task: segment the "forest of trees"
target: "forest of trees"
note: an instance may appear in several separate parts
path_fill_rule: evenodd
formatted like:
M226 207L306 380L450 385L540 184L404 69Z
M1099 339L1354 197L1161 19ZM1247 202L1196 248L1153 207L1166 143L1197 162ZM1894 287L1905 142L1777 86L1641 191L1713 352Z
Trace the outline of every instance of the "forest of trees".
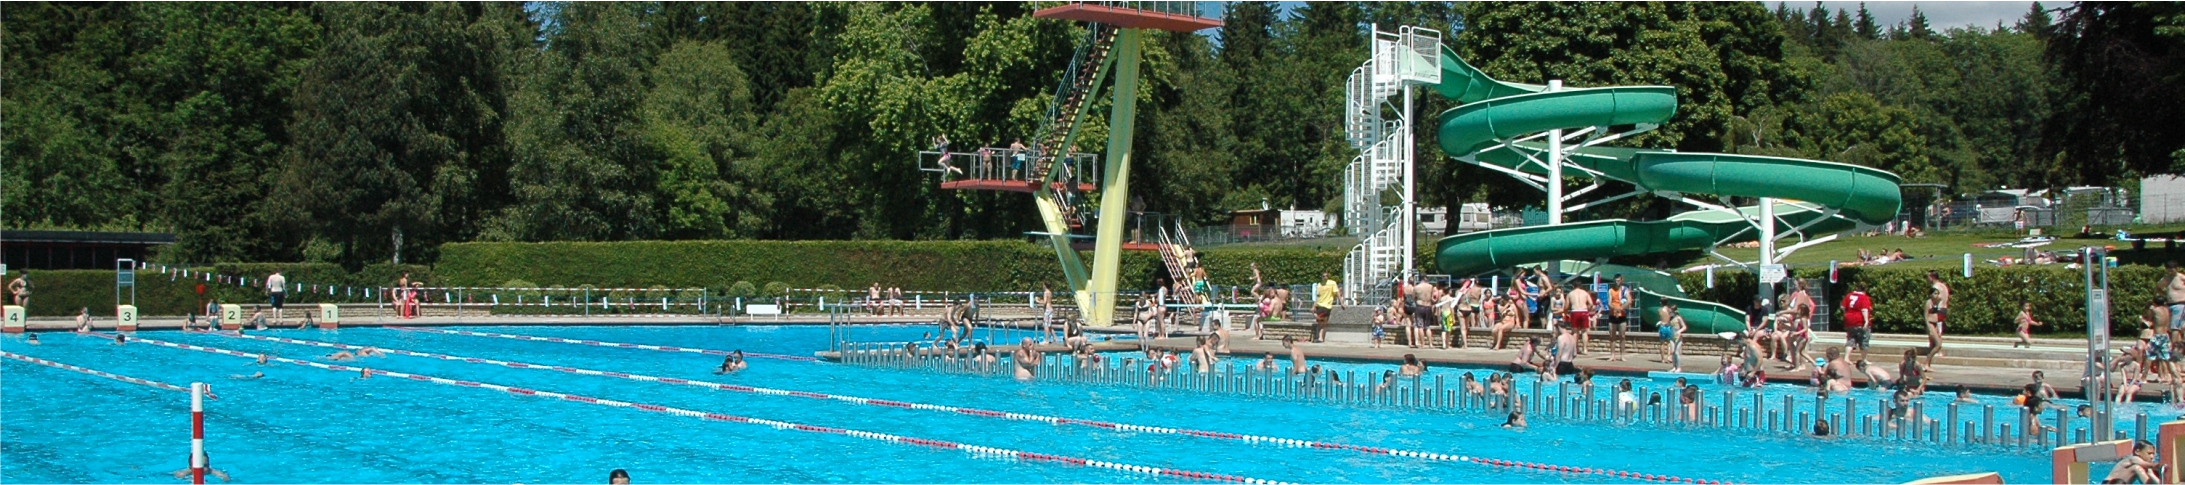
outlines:
M430 260L443 242L666 239L1013 239L1037 225L1031 203L1019 193L940 191L913 154L943 132L961 147L1031 137L1082 31L1077 23L1030 18L1034 3L121 3L9 3L0 18L0 226L174 232L179 241L159 257L170 262ZM1340 197L1341 168L1355 155L1341 135L1342 80L1362 60L1369 25L1441 28L1456 52L1496 77L1526 83L1562 78L1568 85L1661 84L1677 87L1683 103L1673 122L1630 143L1660 148L1799 156L1875 166L1961 193L1991 188L2123 183L2142 174L2181 172L2185 158L2185 5L2159 2L2036 6L2013 24L1936 31L1922 16L1883 26L1856 3L1772 9L1761 3L1314 3L1286 11L1274 3L1226 3L1219 31L1157 34L1148 42L1132 184L1148 209L1212 223L1230 209L1272 205L1323 209ZM1500 175L1453 162L1432 149L1431 123L1420 123L1424 203L1538 204L1538 194ZM1665 204L1643 198L1599 209L1606 215L1648 215ZM1079 149L1102 147L1106 117L1094 116ZM1428 95L1419 114L1426 121L1451 103Z

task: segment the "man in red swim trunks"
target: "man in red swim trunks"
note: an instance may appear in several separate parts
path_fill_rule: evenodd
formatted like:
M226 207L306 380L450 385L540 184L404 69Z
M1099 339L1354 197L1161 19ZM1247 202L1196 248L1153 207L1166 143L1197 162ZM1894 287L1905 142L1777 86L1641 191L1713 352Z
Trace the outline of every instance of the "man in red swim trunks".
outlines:
M1564 298L1565 311L1565 324L1578 338L1580 353L1584 353L1583 349L1590 343L1589 331L1593 324L1595 300L1589 290L1584 285L1574 285Z

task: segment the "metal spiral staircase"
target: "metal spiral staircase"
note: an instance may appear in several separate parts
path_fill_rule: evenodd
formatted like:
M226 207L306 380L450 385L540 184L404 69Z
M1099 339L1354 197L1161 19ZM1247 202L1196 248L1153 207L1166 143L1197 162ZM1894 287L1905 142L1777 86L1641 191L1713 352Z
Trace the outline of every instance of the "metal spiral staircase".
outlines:
M1375 30L1368 59L1355 69L1346 82L1345 127L1347 140L1361 153L1345 168L1344 222L1361 240L1345 258L1343 291L1357 302L1367 304L1386 299L1386 284L1404 275L1412 266L1417 226L1413 175L1415 144L1412 136L1410 87L1440 82L1439 52L1442 35L1436 30L1404 26L1395 33ZM1384 205L1383 193L1401 186L1397 203ZM1383 114L1391 111L1397 114L1391 119Z

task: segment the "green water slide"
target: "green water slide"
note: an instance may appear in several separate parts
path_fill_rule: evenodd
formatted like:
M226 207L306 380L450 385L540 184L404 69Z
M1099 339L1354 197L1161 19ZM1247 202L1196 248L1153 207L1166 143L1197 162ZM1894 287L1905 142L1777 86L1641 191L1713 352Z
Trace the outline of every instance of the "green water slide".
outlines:
M1779 228L1796 228L1808 236L1839 232L1890 221L1900 208L1899 177L1888 172L1847 164L1791 158L1593 146L1566 152L1565 163L1585 170L1566 169L1564 175L1576 178L1597 177L1630 184L1653 193L1779 198L1775 211ZM1653 326L1661 301L1675 301L1693 331L1710 333L1743 329L1744 312L1724 305L1688 299L1671 276L1642 268L1586 263L1607 258L1709 248L1719 244L1756 241L1760 233L1745 218L1759 215L1758 206L1733 209L1685 212L1661 221L1601 220L1476 232L1444 238L1437 243L1436 260L1442 273L1470 275L1527 264L1560 262L1563 270L1574 274L1623 275L1639 292L1645 323ZM1628 86L1548 90L1543 86L1501 82L1487 76L1442 48L1442 83L1435 87L1440 95L1464 103L1441 114L1438 141L1442 150L1465 161L1536 175L1546 175L1546 143L1509 142L1552 130L1596 128L1602 134L1614 128L1658 125L1674 115L1677 104L1674 88L1662 86Z

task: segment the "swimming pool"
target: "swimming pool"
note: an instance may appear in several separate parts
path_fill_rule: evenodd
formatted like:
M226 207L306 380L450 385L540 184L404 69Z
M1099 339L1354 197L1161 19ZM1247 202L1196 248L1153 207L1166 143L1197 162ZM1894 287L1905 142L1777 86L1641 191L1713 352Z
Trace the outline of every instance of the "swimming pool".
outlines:
M220 400L206 403L207 443L215 467L246 483L488 482L571 483L602 481L609 469L626 468L641 482L921 483L1192 482L1204 480L1027 460L751 424L716 421L455 386L281 364L258 366L243 358L135 343L119 346L91 337L47 334L44 346L30 347L19 338L0 339L0 350L170 383L211 382ZM749 371L713 376L718 356L381 329L345 329L338 332L275 330L262 335L786 390L1142 425L1191 429L1737 482L1894 482L1942 474L1998 470L2011 482L2046 481L2046 459L2037 453L1992 447L1932 447L1868 440L1827 440L1658 426L1613 426L1537 420L1522 432L1504 429L1487 412L1431 412L1075 383L1038 382L778 359L753 359ZM1637 481L1614 476L1521 470L1464 462L1083 426L748 392L396 355L353 363L372 368L765 419L1039 453L1293 482L1604 483ZM0 407L8 412L0 428L0 482L174 482L166 473L186 467L188 395L13 361L0 361ZM796 355L828 347L827 327L492 327L480 331ZM145 338L324 362L330 348L205 334L142 332ZM911 340L931 326L858 328L860 340ZM1376 371L1387 365L1326 363ZM264 371L262 380L228 379Z

